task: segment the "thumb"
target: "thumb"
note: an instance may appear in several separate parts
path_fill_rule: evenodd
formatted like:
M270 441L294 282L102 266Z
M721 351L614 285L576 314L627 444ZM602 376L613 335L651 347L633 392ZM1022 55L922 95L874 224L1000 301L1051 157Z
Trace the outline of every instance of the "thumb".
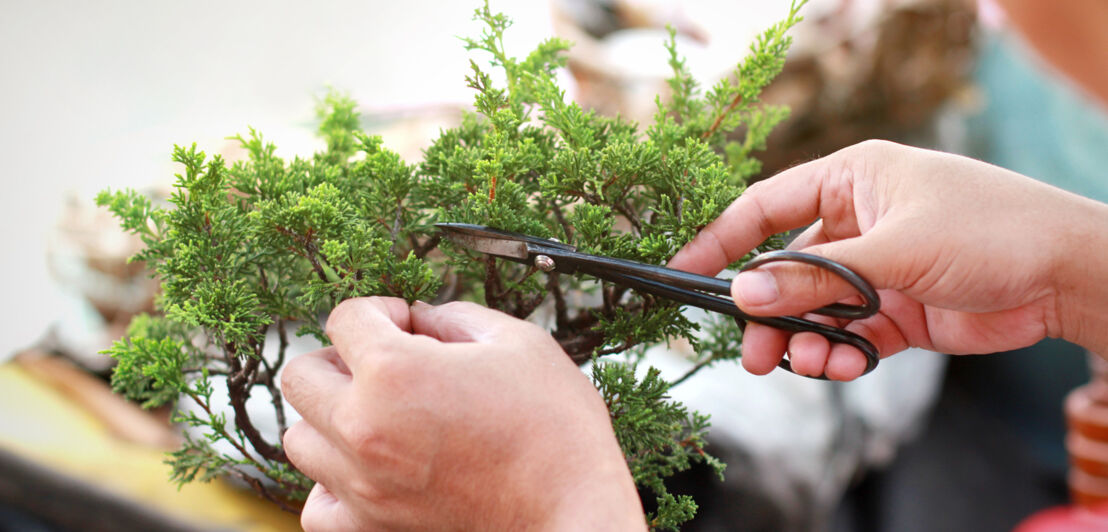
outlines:
M858 295L857 291L844 279L830 270L809 264L791 261L784 261L766 264L740 273L734 278L731 288L732 296L738 308L750 314L766 316L779 315L798 315ZM889 248L878 244L876 236L871 234L810 247L801 251L826 258L839 263L856 272L876 288L887 288L888 280L895 277L895 260L881 250ZM881 256L887 256L889 260L882 260Z
M411 310L412 333L429 336L445 342L476 342L485 343L494 342L506 335L512 335L515 330L527 323L495 310L470 302L453 302L435 306L417 300Z

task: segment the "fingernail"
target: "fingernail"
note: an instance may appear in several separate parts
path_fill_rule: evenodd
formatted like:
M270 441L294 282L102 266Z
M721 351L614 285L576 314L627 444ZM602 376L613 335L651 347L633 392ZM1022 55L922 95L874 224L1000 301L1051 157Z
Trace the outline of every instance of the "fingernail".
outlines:
M741 272L734 280L734 290L738 299L748 305L759 306L772 303L778 299L779 295L778 287L774 276L768 272L758 271Z
M413 302L412 307L430 307L433 306L421 300L418 300L418 299Z

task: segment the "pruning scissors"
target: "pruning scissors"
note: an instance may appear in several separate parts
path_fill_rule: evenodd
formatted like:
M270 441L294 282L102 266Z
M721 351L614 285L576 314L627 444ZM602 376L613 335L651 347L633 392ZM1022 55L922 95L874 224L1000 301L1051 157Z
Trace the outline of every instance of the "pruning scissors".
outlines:
M793 316L751 316L741 311L729 296L731 281L633 261L578 252L575 247L557 241L504 231L480 225L453 223L437 223L437 227L456 244L492 256L532 266L546 273L585 274L646 293L703 309L732 316L742 328L746 322L754 322L790 332L814 332L834 343L848 344L860 350L868 361L863 375L875 369L879 361L878 350L867 339L843 329ZM828 270L843 279L858 291L863 302L859 305L836 303L809 311L834 318L861 319L875 315L880 305L879 297L873 286L852 270L836 262L811 254L787 250L762 253L745 264L740 271L750 270L771 262L788 261L805 263ZM784 357L778 366L793 373L789 360ZM827 380L825 375L811 378Z

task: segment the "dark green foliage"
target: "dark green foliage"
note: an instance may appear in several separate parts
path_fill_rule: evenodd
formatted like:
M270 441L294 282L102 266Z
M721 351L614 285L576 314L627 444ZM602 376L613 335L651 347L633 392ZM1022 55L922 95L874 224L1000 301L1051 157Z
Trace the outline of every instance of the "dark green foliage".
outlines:
M674 473L688 469L693 462L705 462L721 476L725 465L704 452L704 438L709 425L707 416L688 411L682 404L668 401L667 393L671 385L660 378L656 368L649 368L641 380L636 379L634 368L626 364L604 362L593 365L593 376L609 409L616 434L637 485L652 490L658 497L658 509L655 515L647 515L651 527L676 530L677 526L694 515L697 506L688 495L674 496L667 491L663 481Z
M488 54L507 82L502 88L473 60L467 82L475 91L475 114L467 115L458 127L442 131L415 166L361 131L355 103L334 92L320 102L320 134L328 147L310 158L281 159L256 130L237 138L249 156L231 166L192 147L175 149L174 160L184 167L167 206L130 191L102 193L97 200L120 218L123 228L142 237L147 248L134 258L148 263L163 284L157 304L164 317L138 316L125 337L107 351L119 362L113 380L116 390L149 406L182 401L176 421L202 430L169 458L176 481L208 480L223 473L242 479L276 502L304 497L310 482L289 465L277 439L268 439L257 431L244 404L253 392L269 395L280 430L287 425L274 375L284 361L289 333L313 335L326 345L319 318L342 299L367 295L390 295L412 300L474 299L523 319L542 307L553 316L553 335L576 361L622 352L622 358L595 363L592 377L610 408L616 433L637 483L658 495L658 512L648 518L653 527L674 529L696 512L692 499L667 493L663 479L701 460L722 472L723 465L703 451L708 418L667 399L670 387L653 368L635 373L647 345L685 337L699 353L692 373L714 361L740 356L741 333L732 322L713 322L704 340L697 340L698 327L673 304L593 279L541 274L533 268L473 254L442 242L432 226L437 221L469 222L559 239L589 252L662 264L736 198L759 165L750 153L763 148L767 134L788 110L760 105L757 95L781 69L801 2L791 7L788 17L760 37L730 78L701 94L676 50L673 33L667 45L674 74L667 104L660 97L654 124L645 129L618 117L603 117L566 100L553 75L565 62L566 41L551 38L522 60L509 56L501 44L510 20L484 6L475 15L487 25L481 38L465 40L467 48ZM228 419L212 401L213 386L226 386L234 418ZM742 141L728 141L728 132L743 130ZM236 453L217 451L215 442L231 445ZM591 306L572 306L571 301L592 300Z

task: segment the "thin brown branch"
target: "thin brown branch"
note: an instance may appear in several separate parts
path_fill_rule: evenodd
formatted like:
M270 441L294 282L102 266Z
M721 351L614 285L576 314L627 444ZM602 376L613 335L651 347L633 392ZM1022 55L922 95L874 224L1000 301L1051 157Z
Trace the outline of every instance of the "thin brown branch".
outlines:
M286 353L290 343L288 339L287 331L284 319L278 319L276 329L278 334L279 344L277 361L273 364L274 368L278 368L282 367L286 357Z
M316 256L318 251L314 243L311 231L306 235L302 235L282 226L275 226L276 231L290 238L297 243L301 245L305 249L293 248L293 251L309 260L313 270L322 281L329 282L326 274Z
M551 210L564 231L567 242L572 242L574 234L572 226L568 221L560 205L559 205L556 200L551 202Z
M741 103L742 99L741 93L737 93L726 109L721 112L715 119L711 126L702 135L702 139L706 140L715 134L724 119Z
M264 470L265 466L258 461L252 454L247 451L241 439L235 438L224 428L215 431L220 435L224 437L232 446L237 451L248 461L260 470ZM195 394L190 392L185 392L189 397L206 412L211 419L215 415L210 408L210 405Z
M595 348L603 344L603 335L594 331L590 331L579 334L571 334L564 338L558 338L559 343L563 349L572 360L579 365L589 361L592 357Z
M390 231L390 238L392 241L396 241L402 226L403 218L403 205L402 198L398 198L396 205L392 227Z
M437 232L421 244L414 237L411 237L413 251L416 258L423 259L429 252L437 247L442 238L442 234Z
M288 463L288 459L283 450L266 441L259 431L254 425L246 408L246 402L250 396L251 388L249 384L258 368L260 361L260 357L248 357L244 365L239 362L233 345L227 344L227 351L232 361L233 374L227 379L228 396L235 416L235 424L257 452L267 460Z
M503 310L502 302L497 296L503 292L503 284L499 270L496 266L496 262L494 258L490 256L486 256L481 259L485 264L486 276L484 285L485 291L485 301L487 306L496 309Z
M601 290L603 306L603 312L607 317L614 313L613 289L612 285L604 281L601 281Z
M598 350L595 352L597 356L602 356L619 353L627 350L637 345L628 339L624 343L618 346Z
M636 237L641 237L642 229L642 225L641 221L626 202L623 202L612 205L612 207L626 218L632 226Z
M708 366L715 361L714 355L699 362L691 368L683 375L670 383L670 387L676 386L682 383L704 368Z
M521 278L517 280L512 282L517 285L524 282L538 271L537 267L531 266L525 272ZM496 295L497 299L501 299L508 295L508 294L512 292L512 287L505 286L501 292Z
M301 510L295 507L289 506L286 501L276 496L263 484L261 480L236 469L227 469L228 472L250 486L260 495L266 499L276 504L281 510L292 513L297 515L301 515Z
M567 304L559 282L560 274L553 272L548 276L546 290L554 297L555 307L556 327L560 329L564 328L569 323Z
M580 198L591 204L595 204L598 205L603 203L602 198L594 194L583 191L566 190L561 192L566 195Z
M275 362L271 366L266 360L261 359L266 369L263 381L271 397L271 403L274 409L280 437L282 438L287 429L287 421L283 405L282 394L276 382L276 371L283 366L289 342L284 320L278 318L276 327L279 340L278 354Z
M528 316L542 303L545 298L545 293L540 292L525 300L520 300L517 294L517 306L514 315L520 319L524 319Z

